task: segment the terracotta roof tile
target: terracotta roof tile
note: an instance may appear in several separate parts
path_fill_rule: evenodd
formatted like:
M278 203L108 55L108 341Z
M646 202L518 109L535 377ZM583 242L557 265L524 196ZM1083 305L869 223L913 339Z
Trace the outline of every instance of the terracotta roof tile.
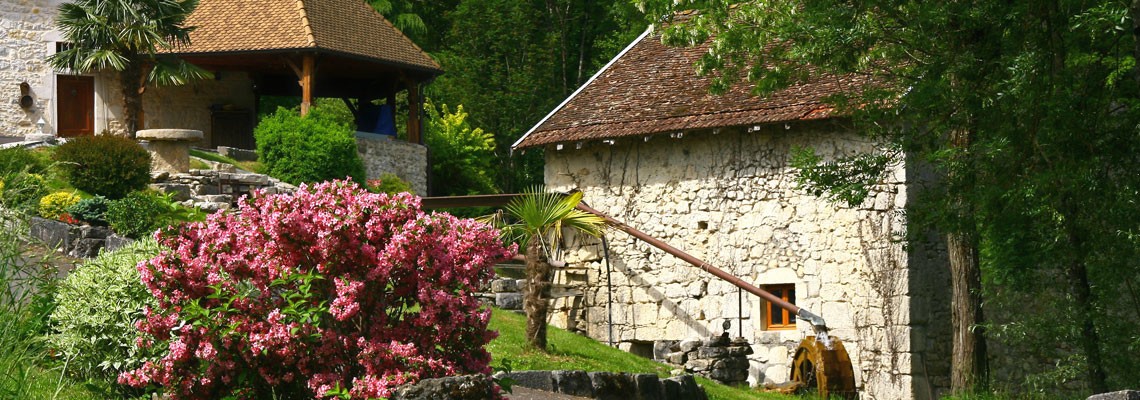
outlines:
M833 116L833 108L824 102L827 97L864 84L863 79L852 77L820 77L809 83L793 86L764 97L751 96L751 85L740 84L722 95L708 94L710 80L696 75L694 64L708 49L706 45L689 48L668 47L661 44L658 36L646 35L626 52L515 145L516 149L560 142L621 137L666 132L783 122L795 120L828 118Z
M367 58L390 63L435 71L442 71L439 65L363 0L201 0L196 10L187 18L186 25L198 27L191 33L191 45L177 48L172 52L182 54L220 53L275 50L294 50L305 49L324 50Z

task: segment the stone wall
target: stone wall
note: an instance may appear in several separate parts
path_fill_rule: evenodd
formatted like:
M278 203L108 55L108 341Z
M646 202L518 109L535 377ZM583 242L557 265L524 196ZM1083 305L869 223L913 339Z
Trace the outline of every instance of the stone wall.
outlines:
M387 173L394 174L408 183L417 196L428 196L427 175L427 148L421 145L395 139L385 135L357 132L356 136L359 155L365 166L366 175L369 180L378 179L380 175Z
M42 115L47 122L52 120L50 101L53 96L54 86L53 73L45 58L54 51L54 44L49 41L54 28L55 10L63 0L11 0L0 2L0 136L23 136L39 132L36 122ZM20 84L25 82L31 86L31 96L36 100L33 108L26 110L20 107Z
M618 140L614 145L589 141L580 149L548 147L545 180L552 190L582 190L589 205L758 286L794 283L797 304L821 315L850 352L858 384L868 399L937 398L949 384L949 283L938 247L916 243L906 246L898 239L908 231L903 211L909 203L910 181L919 178L915 168L898 164L860 207L833 204L797 188L795 171L787 163L794 146L811 146L824 158L875 150L876 145L831 121L767 127L754 132L726 129L719 132L690 133L677 140L666 135ZM715 333L727 318L732 322L731 335L741 334L754 344L749 382L757 384L787 381L793 347L812 329L800 320L796 330L764 331L764 302L745 293L742 307L737 307L739 289L621 232L610 232L612 294L608 292L600 242L591 238L569 237L562 259L586 267L585 279L558 278L565 284L581 283L585 292L584 311L572 314L584 319L588 336L608 341L607 296L613 294L613 338L629 351L658 340L677 340ZM569 312L552 316L555 325L580 325ZM567 310L567 305L556 304L556 309Z
M209 147L213 136L211 107L249 111L253 119L255 99L253 92L253 82L246 72L215 71L216 79L195 81L185 85L177 86L149 87L143 97L144 105L145 125L146 129L186 129L199 130L204 133L204 140L194 144L200 147Z

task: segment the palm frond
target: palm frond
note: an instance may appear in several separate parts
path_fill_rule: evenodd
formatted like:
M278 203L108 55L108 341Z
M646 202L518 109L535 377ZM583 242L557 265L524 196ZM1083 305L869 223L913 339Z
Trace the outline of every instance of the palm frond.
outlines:
M213 79L213 74L209 71L178 58L174 57L160 57L155 60L154 67L149 71L147 81L160 86L167 85L182 85L194 80L207 79Z

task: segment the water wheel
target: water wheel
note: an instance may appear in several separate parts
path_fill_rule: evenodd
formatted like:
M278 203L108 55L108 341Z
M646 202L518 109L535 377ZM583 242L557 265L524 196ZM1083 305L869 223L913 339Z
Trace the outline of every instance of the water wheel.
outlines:
M814 389L820 398L829 398L836 396L848 399L853 399L857 397L852 365L848 355L841 341L833 338L830 348L816 341L814 336L809 336L802 341L794 354L791 373L791 379L797 382L806 390L810 391Z

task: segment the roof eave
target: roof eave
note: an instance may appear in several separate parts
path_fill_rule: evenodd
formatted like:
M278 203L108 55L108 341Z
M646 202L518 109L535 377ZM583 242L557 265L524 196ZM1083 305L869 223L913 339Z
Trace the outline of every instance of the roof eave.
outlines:
M226 55L274 54L275 53L314 52L338 55L377 63L400 68L413 70L430 74L433 78L446 73L441 69L439 69L401 62L358 54L319 47L293 47L291 48L257 49L241 50L230 50L195 52L168 52L160 53L160 55L164 55L180 57L196 57Z

